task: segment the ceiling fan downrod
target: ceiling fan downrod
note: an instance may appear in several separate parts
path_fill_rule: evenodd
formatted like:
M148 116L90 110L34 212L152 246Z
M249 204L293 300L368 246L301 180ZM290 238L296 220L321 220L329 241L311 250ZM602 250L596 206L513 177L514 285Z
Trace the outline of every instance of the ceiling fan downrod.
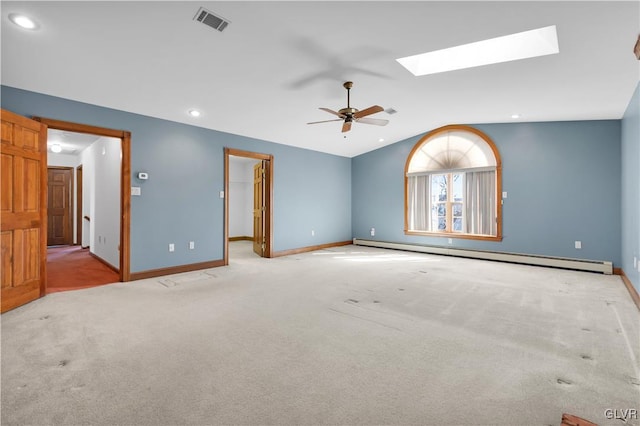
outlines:
M354 82L348 81L344 83L343 86L347 91L347 109L350 109L350 90L352 87Z

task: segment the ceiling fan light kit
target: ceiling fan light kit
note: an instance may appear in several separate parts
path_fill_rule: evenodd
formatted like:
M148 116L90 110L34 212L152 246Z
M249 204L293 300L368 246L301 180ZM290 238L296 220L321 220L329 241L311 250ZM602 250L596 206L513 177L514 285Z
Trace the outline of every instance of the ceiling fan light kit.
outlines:
M381 126L385 126L390 121L382 119L368 118L367 116L380 112L384 110L381 106L374 105L363 110L359 110L350 106L350 90L353 86L353 82L348 81L342 84L347 91L347 107L341 109L337 112L328 108L321 107L320 109L334 115L335 115L341 118L330 120L326 120L307 123L308 124L314 124L337 121L343 121L342 132L347 132L351 130L351 126L353 122L376 125Z

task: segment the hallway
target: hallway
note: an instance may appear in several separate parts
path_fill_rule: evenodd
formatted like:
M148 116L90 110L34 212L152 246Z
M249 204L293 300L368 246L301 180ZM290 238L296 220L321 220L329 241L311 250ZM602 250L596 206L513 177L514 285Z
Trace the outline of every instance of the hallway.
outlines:
M91 255L88 249L83 249L79 246L53 246L47 248L47 294L56 292L89 288L110 283L119 282L119 274L102 262Z

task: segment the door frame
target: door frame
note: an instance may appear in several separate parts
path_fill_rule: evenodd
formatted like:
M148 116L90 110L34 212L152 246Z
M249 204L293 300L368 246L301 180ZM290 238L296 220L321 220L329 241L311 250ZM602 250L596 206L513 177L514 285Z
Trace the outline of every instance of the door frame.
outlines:
M259 160L265 160L265 171L266 175L264 192L265 208L264 212L265 216L264 220L265 226L264 232L265 238L265 244L264 257L268 258L272 258L273 228L273 155L247 151L225 147L224 150L224 265L229 265L229 161L229 156L235 156L249 158Z
M131 132L88 125L34 116L32 119L46 125L49 129L55 129L65 131L117 138L121 139L121 151L122 155L121 168L120 213L120 263L119 274L121 282L130 281L131 277L130 268L130 205L131 169Z
M73 245L73 228L74 216L73 212L74 196L74 177L75 171L73 167L61 166L51 166L47 165L47 192L49 183L48 178L48 173L50 169L61 170L68 170L71 172L70 187L66 189L68 189L69 206L68 207L68 226L70 234L71 245ZM47 213L48 215L50 210L48 204L47 205ZM49 246L49 240L47 237L47 246ZM50 201L47 198L47 203ZM49 221L47 221L49 227Z
M83 187L83 165L81 164L76 167L75 171L76 177L76 241L76 245L82 246L82 240L83 218L82 211L83 213L83 199L82 195Z

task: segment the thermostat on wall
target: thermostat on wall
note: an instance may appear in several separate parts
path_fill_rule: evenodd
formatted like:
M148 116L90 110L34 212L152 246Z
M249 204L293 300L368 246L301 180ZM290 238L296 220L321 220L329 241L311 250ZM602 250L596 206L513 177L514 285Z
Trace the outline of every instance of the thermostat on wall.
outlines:
M139 172L137 176L139 180L147 180L148 178L148 173L144 172Z

